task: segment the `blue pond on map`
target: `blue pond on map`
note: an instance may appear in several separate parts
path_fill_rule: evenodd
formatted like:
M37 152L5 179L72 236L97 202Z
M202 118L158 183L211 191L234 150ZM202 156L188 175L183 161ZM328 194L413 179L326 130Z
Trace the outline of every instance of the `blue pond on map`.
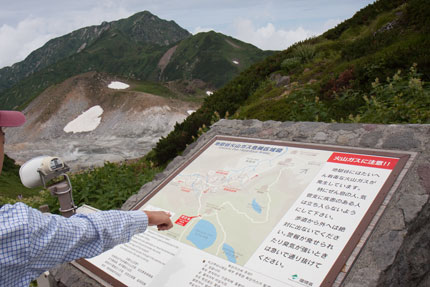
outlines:
M217 234L215 226L210 222L202 219L198 221L191 231L187 237L187 240L191 241L197 248L201 249L205 249L211 246L215 241L217 237Z
M223 251L225 254L228 260L233 263L236 263L236 260L234 248L227 244L223 244Z
M260 214L261 214L262 210L261 206L258 203L254 198L252 202L252 207L254 210L256 212Z

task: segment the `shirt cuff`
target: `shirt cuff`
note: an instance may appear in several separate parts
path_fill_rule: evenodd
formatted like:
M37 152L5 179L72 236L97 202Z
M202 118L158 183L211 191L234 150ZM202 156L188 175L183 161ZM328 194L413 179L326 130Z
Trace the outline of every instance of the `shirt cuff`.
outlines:
M135 210L137 211L128 211L134 223L135 222L137 225L137 233L141 233L145 231L147 229L148 223L148 218L146 214L146 213L140 210Z

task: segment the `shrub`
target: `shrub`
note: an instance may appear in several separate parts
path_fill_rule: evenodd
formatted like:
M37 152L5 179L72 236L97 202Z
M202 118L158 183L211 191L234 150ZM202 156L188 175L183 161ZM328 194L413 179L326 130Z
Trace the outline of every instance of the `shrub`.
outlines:
M344 91L350 88L351 88L352 82L355 78L354 73L354 68L350 68L345 70L336 78L333 78L326 83L321 90L321 94L322 94L324 99L328 99L333 98L334 95Z
M311 61L315 56L315 47L314 45L306 44L302 44L297 46L296 46L293 51L293 54L295 58L300 58L302 63L307 63Z
M330 119L335 121L342 122L346 122L351 114L356 114L359 109L365 104L363 97L363 91L348 89L340 93L334 93L334 98L326 103L327 107L328 105Z
M238 117L242 119L247 118L252 118L264 121L268 120L285 121L327 121L328 119L327 109L324 103L320 100L315 91L311 88L303 88L301 89L294 90L287 94L269 98L265 97L265 101L260 101L253 104L240 110ZM271 91L276 93L276 90Z
M288 58L282 61L281 66L282 69L288 72L292 71L293 70L297 67L301 65L301 58L299 57L294 57L292 58Z
M370 94L364 96L365 104L360 110L360 122L391 123L430 123L430 111L428 107L430 106L430 89L423 84L415 64L411 67L407 78L402 78L400 70L391 78L387 78L386 83L380 83L378 77L372 84L372 88Z

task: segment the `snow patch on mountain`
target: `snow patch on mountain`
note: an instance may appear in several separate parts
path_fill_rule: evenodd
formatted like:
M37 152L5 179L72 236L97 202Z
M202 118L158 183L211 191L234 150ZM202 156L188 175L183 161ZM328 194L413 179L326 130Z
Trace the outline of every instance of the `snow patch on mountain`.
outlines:
M99 125L101 121L101 116L103 113L103 109L98 105L96 105L87 110L66 125L63 130L67 133L73 132L71 133L87 132L95 130Z
M112 81L108 86L108 88L113 89L126 89L130 87L128 84L122 82L116 81Z

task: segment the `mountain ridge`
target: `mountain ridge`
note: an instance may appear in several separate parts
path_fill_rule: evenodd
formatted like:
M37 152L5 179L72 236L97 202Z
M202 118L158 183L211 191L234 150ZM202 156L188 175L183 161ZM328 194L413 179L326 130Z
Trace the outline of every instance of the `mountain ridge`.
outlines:
M90 71L104 72L130 79L139 80L159 81L163 79L158 64L163 55L170 49L176 45L191 50L203 49L208 47L194 46L185 44L179 45L183 40L202 37L203 33L192 35L173 21L163 20L147 11L143 11L127 18L95 26L85 27L49 41L41 48L33 52L23 61L6 68L0 69L0 96L3 108L14 109L21 109L45 89L52 85L60 83L70 77ZM189 58L183 59L187 62L198 61L209 64L211 66L194 72L193 67L184 65L164 67L162 73L171 75L168 80L187 80L200 79L201 74L209 86L218 88L247 67L254 61L263 59L267 55L274 52L265 52L251 45L241 42L235 42L241 47L232 58L242 57L244 62L236 66L223 55L228 47L223 45L221 50L212 49L208 52L201 52L202 57L198 59L192 59L194 53L190 54ZM211 42L216 45L225 35L217 34L217 39ZM207 32L208 38L216 38L214 32ZM228 70L216 69L217 65L221 65ZM169 72L169 69L180 71L175 73ZM218 63L210 59L222 59ZM229 37L230 41L239 41ZM219 73L211 72L212 68Z
M81 28L59 37L50 40L40 48L34 51L22 61L14 64L11 66L0 69L0 92L12 86L20 80L62 59L78 53L98 39L104 32L112 28L118 28L123 32L138 32L136 33L130 33L136 42L154 42L164 46L170 42L166 37L159 39L153 37L149 40L147 34L141 32L148 30L142 25L126 25L127 19L121 19L110 23L104 22L99 25L95 25ZM170 29L174 30L174 34L167 31L156 31L161 35L169 34L170 41L175 42L192 35L187 31L179 27L174 21L170 21L162 20L148 11L144 11L135 14L129 18L135 24L139 24L156 21L156 28L167 24ZM6 74L12 73L12 77Z

